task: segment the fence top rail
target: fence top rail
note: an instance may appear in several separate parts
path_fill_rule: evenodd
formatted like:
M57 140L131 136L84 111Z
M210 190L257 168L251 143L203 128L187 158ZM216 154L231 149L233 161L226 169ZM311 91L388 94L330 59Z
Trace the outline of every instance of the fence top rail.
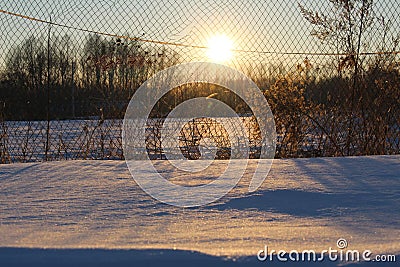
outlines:
M208 49L207 46L188 44L175 42L162 41L129 36L92 30L68 25L54 22L47 20L12 12L6 10L0 9L0 13L28 20L55 26L73 30L105 36L141 42L180 47L184 47L198 49ZM289 52L267 51L250 50L236 49L232 49L233 52L243 53L264 54L287 55L324 56L348 56L348 53L333 53L311 52ZM400 51L376 51L374 52L362 52L358 55L368 56L377 55L396 55L400 54Z

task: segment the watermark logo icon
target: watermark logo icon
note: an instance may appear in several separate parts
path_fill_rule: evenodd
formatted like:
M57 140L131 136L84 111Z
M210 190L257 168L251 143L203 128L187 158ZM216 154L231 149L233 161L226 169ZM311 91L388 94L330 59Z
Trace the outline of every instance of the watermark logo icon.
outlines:
M257 166L248 189L251 193L258 189L266 178L270 169L275 154L276 140L276 133L273 115L267 101L261 91L252 80L242 73L229 67L213 63L197 62L177 65L160 72L148 80L136 91L129 104L123 121L123 141L124 155L130 172L137 183L143 190L157 200L172 205L182 207L190 207L206 205L224 196L236 186L247 169L250 150L249 141L249 130L244 124L241 114L237 114L232 107L221 101L210 97L197 97L183 102L178 105L164 118L154 118L150 116L160 99L174 89L184 85L197 83L212 84L228 90L244 101L251 110L252 116L257 122L260 139L258 150L259 154L255 160ZM162 173L154 166L154 162L149 155L148 142L148 133L155 127L151 120L162 121L158 124L161 128L159 139L162 151L172 168L196 176L205 170L213 167L218 149L217 137L204 135L200 137L197 143L201 157L197 160L192 160L182 153L182 132L187 131L187 124L203 123L202 127L211 121L224 129L224 135L229 145L229 158L226 162L226 169L219 174L218 178L207 184L196 186L184 186L176 184L163 177Z
M337 247L340 249L344 249L348 247L348 245L347 240L343 238L339 238L337 241Z

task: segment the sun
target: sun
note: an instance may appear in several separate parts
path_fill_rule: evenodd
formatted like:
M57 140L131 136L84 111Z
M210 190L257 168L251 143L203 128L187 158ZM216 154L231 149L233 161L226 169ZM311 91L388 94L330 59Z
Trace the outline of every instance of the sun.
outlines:
M210 61L217 63L225 63L231 60L233 56L233 42L230 38L225 35L216 35L211 37L208 41L207 52L207 57L208 57Z

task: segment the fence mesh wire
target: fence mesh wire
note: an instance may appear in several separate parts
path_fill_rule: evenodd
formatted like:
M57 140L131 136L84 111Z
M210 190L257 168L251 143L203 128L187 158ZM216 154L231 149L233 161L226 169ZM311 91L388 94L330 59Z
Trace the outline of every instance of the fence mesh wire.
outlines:
M255 1L229 0L213 1L207 0L83 1L1 0L0 8L0 163L69 159L123 159L121 133L122 119L129 100L142 83L159 71L180 63L199 61L210 61L228 65L248 75L259 87L267 98L275 117L278 137L277 157L344 156L349 155L392 154L400 153L400 92L399 53L400 5L394 0L389 0ZM159 135L158 117L162 117L166 110L155 115L147 137L147 149L153 158L163 158ZM249 116L245 106L228 92L215 88L214 97L228 103L245 120ZM176 104L203 93L189 91L184 95L179 90L172 92L169 99ZM197 158L198 150L192 153L190 148L199 144L186 141L188 158ZM207 123L208 131L221 136L218 126ZM253 149L257 150L257 136L249 136L253 144ZM229 153L220 153L219 158L229 157ZM254 128L254 123L247 123L245 127ZM220 143L223 152L224 145L223 139Z

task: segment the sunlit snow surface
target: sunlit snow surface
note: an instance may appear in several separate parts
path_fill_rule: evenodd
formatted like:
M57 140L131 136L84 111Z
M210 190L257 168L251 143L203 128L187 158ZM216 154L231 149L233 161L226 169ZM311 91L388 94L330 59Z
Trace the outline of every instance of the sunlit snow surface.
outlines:
M288 251L310 249L321 251L330 247L336 248L336 239L345 238L349 244L349 249L370 250L374 253L389 253L400 255L400 156L378 156L370 157L330 158L275 160L270 173L260 189L254 193L246 193L254 166L252 161L239 185L227 196L205 207L184 209L162 204L150 197L139 188L131 177L124 161L67 161L59 162L0 165L0 247L37 248L80 248L189 250L216 256L235 258L247 256L256 257L257 252L266 245L271 249ZM204 172L196 177L175 172L166 161L155 161L156 168L174 183L185 185L195 185L208 183L215 178L212 173ZM227 162L217 161L214 165L223 169Z

